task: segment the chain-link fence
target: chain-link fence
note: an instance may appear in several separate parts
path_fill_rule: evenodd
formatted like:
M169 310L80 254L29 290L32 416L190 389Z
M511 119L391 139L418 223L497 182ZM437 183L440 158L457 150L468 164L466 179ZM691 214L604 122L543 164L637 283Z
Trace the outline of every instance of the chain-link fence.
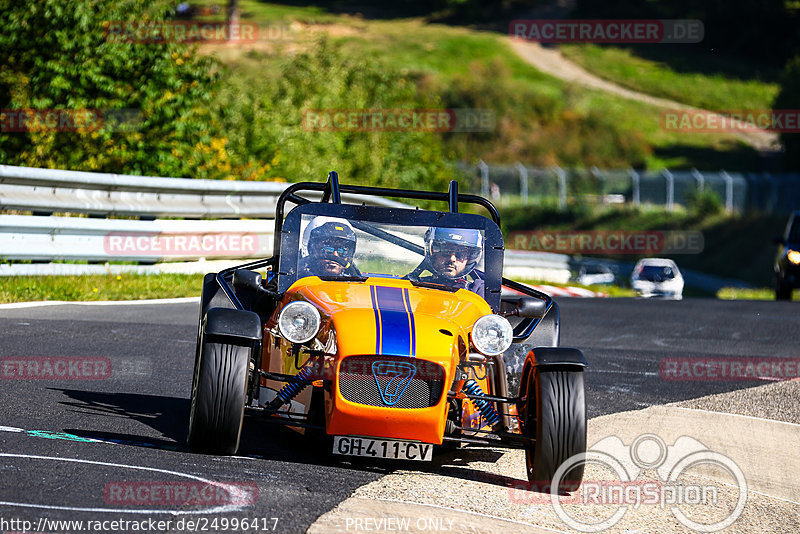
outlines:
M491 165L481 161L473 165L461 163L456 164L461 191L480 194L501 205L555 203L563 209L570 202L663 206L668 211L677 206L687 206L693 196L700 192L713 192L728 212L741 212L754 210L766 213L783 214L800 208L800 174L764 174L683 170L638 171L633 169L621 170L602 170L595 167L588 169L563 169L556 166L547 168L527 166L518 163L511 165Z

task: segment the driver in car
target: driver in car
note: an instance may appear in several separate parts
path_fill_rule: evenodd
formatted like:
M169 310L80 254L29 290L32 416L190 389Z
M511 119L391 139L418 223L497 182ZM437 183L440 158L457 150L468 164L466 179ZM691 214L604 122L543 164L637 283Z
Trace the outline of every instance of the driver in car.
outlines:
M298 278L309 276L362 276L353 263L353 261L357 241L355 233L349 223L343 220L331 220L327 218L317 218L310 223L305 233L307 237L305 248L305 254L300 261Z
M425 233L425 257L420 265L406 277L412 280L437 284L466 289L484 297L484 281L475 269L481 258L483 250L483 238L479 230L472 229L431 227Z

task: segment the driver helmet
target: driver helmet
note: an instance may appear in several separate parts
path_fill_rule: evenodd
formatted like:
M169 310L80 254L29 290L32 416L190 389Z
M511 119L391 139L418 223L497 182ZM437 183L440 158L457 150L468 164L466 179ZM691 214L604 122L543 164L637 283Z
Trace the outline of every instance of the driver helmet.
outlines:
M303 253L305 257L312 261L330 260L340 264L346 269L351 266L356 247L356 234L348 222L343 219L324 217L317 217L309 223L303 234Z
M448 279L458 279L470 273L477 265L481 258L483 250L483 238L479 230L474 229L430 227L425 233L425 256L428 266L432 273ZM454 274L449 274L438 269L434 260L434 256L441 253L455 255L460 261L467 260L465 268Z

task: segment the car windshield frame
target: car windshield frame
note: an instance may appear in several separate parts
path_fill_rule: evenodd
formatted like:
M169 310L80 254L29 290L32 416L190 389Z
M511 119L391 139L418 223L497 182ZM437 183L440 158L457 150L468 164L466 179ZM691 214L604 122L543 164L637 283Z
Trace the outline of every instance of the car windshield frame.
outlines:
M502 232L492 219L478 214L431 211L412 208L393 208L348 204L326 203L309 203L294 207L287 215L281 228L278 273L278 292L283 293L298 280L298 267L301 253L302 223L304 216L320 216L345 219L356 229L419 254L424 254L424 247L382 230L381 225L424 227L442 227L480 230L484 236L483 269L482 274L485 282L484 298L493 310L500 310L503 256L504 247ZM329 280L342 280L361 281L365 277L325 277Z

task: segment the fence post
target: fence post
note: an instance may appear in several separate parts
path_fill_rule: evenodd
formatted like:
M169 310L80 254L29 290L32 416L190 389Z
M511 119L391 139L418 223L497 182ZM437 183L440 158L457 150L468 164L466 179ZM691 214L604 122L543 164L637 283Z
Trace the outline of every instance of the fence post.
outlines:
M556 164L553 169L557 176L558 180L558 204L559 210L563 211L566 207L566 172Z
M632 200L634 207L640 207L640 177L638 173L631 167L629 170L629 174L631 178L632 182Z
M595 166L590 167L590 172L596 183L596 191L598 194L598 203L604 203L604 194L602 184L603 176L600 170Z
M517 161L516 167L519 172L520 176L520 191L521 199L524 204L528 204L528 172L525 166L518 162Z
M733 210L733 179L725 170L721 170L720 174L725 181L726 185L726 194L725 192L726 200L725 198L726 212L731 214Z
M481 195L485 198L490 198L489 185L489 168L487 164L481 159L478 164L480 169L481 175Z
M666 168L662 170L662 174L665 178L666 184L666 207L667 211L672 212L674 208L674 177L670 171Z
M693 176L697 181L697 189L701 194L704 190L704 175L694 167L691 171Z

